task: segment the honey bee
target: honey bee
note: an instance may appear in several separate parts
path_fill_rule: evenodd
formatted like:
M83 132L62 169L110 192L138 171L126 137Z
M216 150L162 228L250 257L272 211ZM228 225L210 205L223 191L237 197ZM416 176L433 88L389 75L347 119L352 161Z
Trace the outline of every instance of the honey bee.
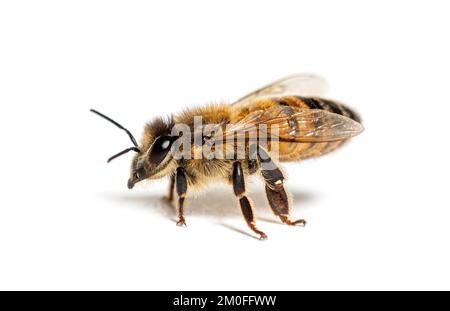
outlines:
M288 161L296 161L319 156L334 150L350 138L359 134L364 130L359 115L343 104L322 97L326 89L326 83L321 77L305 74L299 74L276 81L245 96L232 104L212 104L185 110L179 114L166 118L158 118L146 124L140 144L128 130L115 121L95 110L91 111L111 122L127 133L134 145L107 159L109 161L130 151L137 152L132 161L128 189L133 188L136 183L148 179L159 179L169 175L170 183L167 198L172 203L176 190L178 218L177 225L185 227L184 207L185 199L188 192L214 181L223 181L231 185L247 224L261 239L266 239L267 235L257 227L251 201L246 194L246 180L252 176L260 176L265 184L265 193L269 204L274 214L286 225L306 225L305 219L293 220L290 216L291 199L284 186L286 177L278 163ZM258 127L252 140L251 135L235 135L254 127ZM237 156L237 146L241 141L244 152ZM179 140L189 143L188 147L180 148ZM184 126L184 131L174 130L179 124ZM211 152L206 157L203 151L208 148ZM182 150L182 154L177 156L175 150ZM195 121L200 117L202 121L200 125ZM261 141L263 134L270 137Z

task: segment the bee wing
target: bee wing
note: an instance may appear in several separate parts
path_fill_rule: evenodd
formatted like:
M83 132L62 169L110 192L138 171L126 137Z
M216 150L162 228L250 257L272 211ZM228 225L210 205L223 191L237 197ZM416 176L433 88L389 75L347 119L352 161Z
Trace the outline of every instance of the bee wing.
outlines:
M361 124L345 116L327 111L318 109L302 109L293 107L279 106L274 106L265 110L257 110L251 113L234 125L227 126L225 130L214 137L214 142L223 141L227 141L227 138L242 137L245 139L245 133L257 129L259 138L261 134L267 133L267 139L276 138L281 142L330 142L348 139L361 133L364 129ZM267 126L262 129L261 124Z
M327 85L326 80L319 76L311 74L297 74L276 81L253 92L237 100L233 105L244 105L257 99L271 97L281 97L289 95L312 96L320 97L327 91Z

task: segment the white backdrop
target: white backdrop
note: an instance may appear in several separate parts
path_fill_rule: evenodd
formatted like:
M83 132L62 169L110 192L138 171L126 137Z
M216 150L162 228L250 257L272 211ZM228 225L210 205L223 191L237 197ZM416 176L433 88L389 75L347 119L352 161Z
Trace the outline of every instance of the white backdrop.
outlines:
M448 186L449 167L448 126L449 104L448 90L450 63L448 4L443 1L214 1L3 1L0 5L0 100L1 106L0 289L238 289L450 289L449 211ZM284 166L289 174L288 186L294 197L293 215L309 220L305 229L280 225L264 202L262 184L257 180L250 185L250 196L255 200L259 226L270 236L266 242L257 241L244 222L231 189L219 185L187 201L187 228L175 227L175 210L158 200L166 191L167 180L150 182L131 191L126 188L131 154L106 165L106 158L131 144L122 132L87 111L94 107L123 123L139 137L145 122L153 117L176 112L185 107L220 100L231 101L271 81L296 72L313 72L326 77L330 85L329 96L347 103L362 114L366 131L339 151L322 158Z

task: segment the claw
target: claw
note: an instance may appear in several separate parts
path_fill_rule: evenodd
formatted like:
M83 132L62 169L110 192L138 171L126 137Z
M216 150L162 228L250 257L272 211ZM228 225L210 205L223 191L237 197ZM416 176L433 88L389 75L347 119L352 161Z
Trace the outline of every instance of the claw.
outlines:
M280 218L282 222L288 225L293 226L299 225L304 227L306 224L306 220L302 219L299 219L295 221L292 221L288 215L279 215Z
M260 235L259 241L260 240L267 240L268 237L267 236L265 233L261 232Z
M304 227L306 224L306 220L302 219L298 219L300 220L297 220L291 223L293 224L290 225L296 226L294 225L299 225Z
M185 226L185 227L187 226L184 217L183 219L179 219L176 224L176 225L182 227L180 226Z

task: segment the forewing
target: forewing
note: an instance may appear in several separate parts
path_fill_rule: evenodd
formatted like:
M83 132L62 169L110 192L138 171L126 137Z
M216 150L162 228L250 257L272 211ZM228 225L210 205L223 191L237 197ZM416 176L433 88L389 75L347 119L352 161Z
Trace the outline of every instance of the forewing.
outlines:
M278 129L279 133L274 136L278 136L280 141L299 142L330 142L344 140L355 136L361 133L364 129L361 124L345 116L323 110L315 109L309 110L301 110L290 116L280 117L267 122L268 126L275 125Z
M225 141L231 137L245 137L245 133L251 131L256 128L258 131L258 136L268 134L268 139L275 138L282 142L329 142L343 140L356 136L364 130L363 126L359 123L347 117L334 113L318 109L301 109L293 107L279 106L275 106L265 110L258 110L251 113L237 123L228 127L222 132L214 137L214 142Z

